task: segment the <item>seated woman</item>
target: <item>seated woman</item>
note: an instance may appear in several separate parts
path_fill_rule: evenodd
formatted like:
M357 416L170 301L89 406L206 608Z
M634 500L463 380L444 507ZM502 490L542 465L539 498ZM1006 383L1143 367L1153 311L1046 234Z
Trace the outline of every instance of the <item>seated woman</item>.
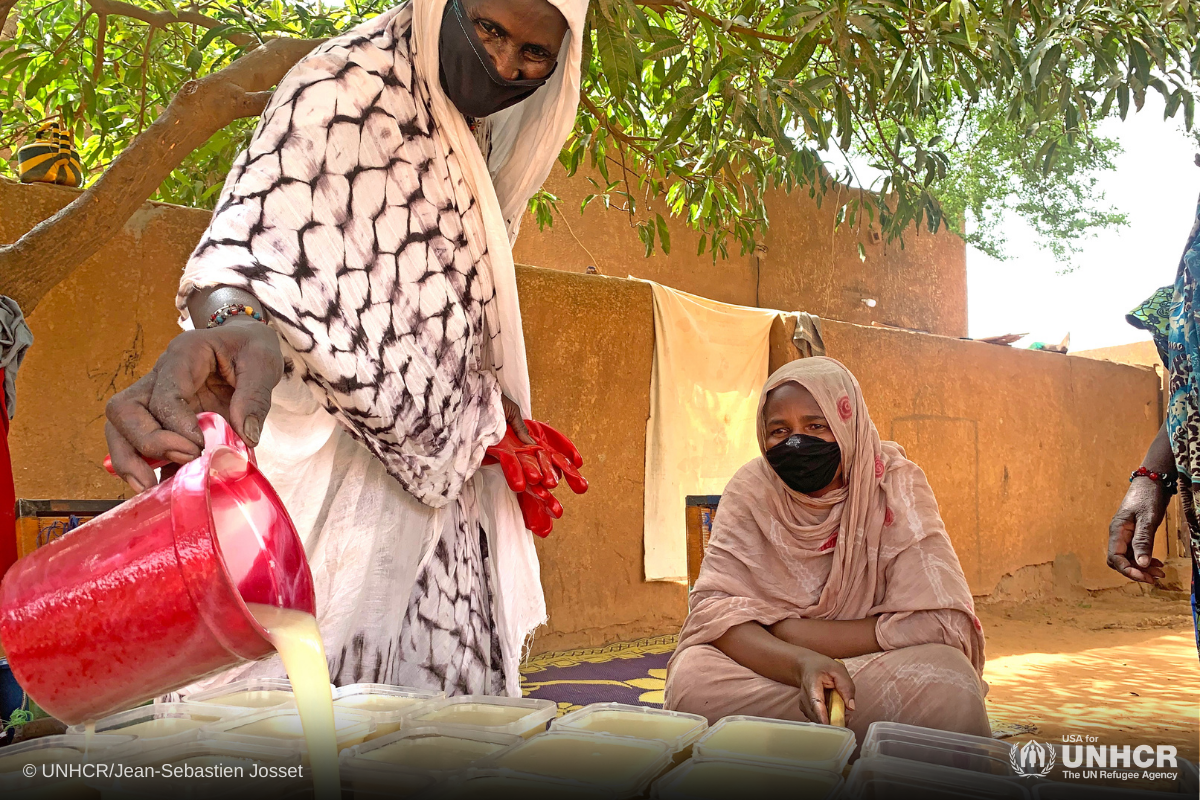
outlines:
M666 683L666 708L703 715L712 722L736 714L827 723L826 690L836 689L846 702L846 721L861 743L870 723L885 720L990 737L983 696L984 638L966 582L925 475L895 443L881 441L854 375L832 358L808 358L783 366L766 382L760 403L758 437L763 456L740 468L725 490Z

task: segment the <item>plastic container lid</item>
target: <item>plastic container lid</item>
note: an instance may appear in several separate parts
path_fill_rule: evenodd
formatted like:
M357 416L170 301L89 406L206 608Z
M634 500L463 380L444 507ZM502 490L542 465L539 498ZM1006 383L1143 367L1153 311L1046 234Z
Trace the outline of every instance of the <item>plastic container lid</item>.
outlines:
M567 730L544 733L480 762L479 767L507 770L602 787L612 796L631 796L639 793L671 764L673 753L664 742L609 734Z
M290 682L286 679L273 678L240 680L189 695L181 699L183 703L215 705L241 710L241 713L251 713L295 703Z
M280 742L297 742L301 753L307 752L299 711L294 706L265 710L258 713L239 715L206 725L199 731L200 738L272 746L278 746ZM375 730L376 723L369 713L351 709L333 709L337 742L339 749L359 743Z
M891 722L875 722L870 725L864 738L860 756L884 755L994 775L1013 777L1015 773L1011 765L1011 745L988 738L950 732Z
M420 727L432 725L442 727L448 726L465 727L496 733L506 733L528 737L544 729L547 723L556 716L557 710L556 704L549 700L477 695L462 695L433 702L404 716L405 726Z
M350 708L370 713L379 725L392 724L399 724L403 717L417 711L416 707L445 697L444 693L410 688L368 683L346 685L333 691L333 702L335 707Z
M843 784L840 775L826 771L739 761L705 760L689 760L684 762L654 784L653 796L666 800L719 800L738 797L782 798L793 797L808 800L824 800L835 796Z
M730 760L806 767L840 774L856 746L854 734L848 729L806 722L795 722L747 716L730 716L721 720L696 742L692 756L698 760Z
M349 748L341 753L341 763L351 769L372 770L397 768L418 770L428 773L437 773L440 778L462 771L474 764L526 740L514 734L500 734L464 728L432 726L406 729Z
M956 769L933 764L886 756L877 755L858 759L851 771L846 786L846 795L857 800L877 800L914 797L923 800L1026 800L1030 797L1023 782L972 771Z
M135 736L137 740L114 748L112 755L123 755L144 751L147 746L154 747L196 739L200 728L210 723L229 718L232 714L227 708L216 706L202 706L180 703L165 703L144 706L108 716L95 722L95 733L126 735ZM85 725L76 725L67 730L68 734L84 736L86 732Z
M125 735L98 734L89 738L82 735L65 734L40 738L0 748L0 796L22 789L48 786L59 781L72 778L42 775L42 765L91 763L106 758L111 749L133 741L133 737ZM34 764L38 772L32 777L26 777L22 771L26 764Z
M551 731L562 730L576 730L605 733L661 741L667 744L672 753L677 753L692 744L704 734L708 726L707 720L702 716L673 711L610 702L591 704L555 720L551 724Z

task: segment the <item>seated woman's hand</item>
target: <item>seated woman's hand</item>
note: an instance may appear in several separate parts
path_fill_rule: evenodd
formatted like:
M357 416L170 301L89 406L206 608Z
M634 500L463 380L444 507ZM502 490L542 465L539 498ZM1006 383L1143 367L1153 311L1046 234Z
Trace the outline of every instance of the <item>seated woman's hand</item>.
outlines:
M830 723L828 708L825 699L827 691L831 689L841 694L847 709L854 709L854 683L845 667L841 662L811 650L802 652L797 658L795 685L801 690L800 699L801 710L810 721L826 724Z
M111 399L106 407L106 436L114 472L139 493L158 482L147 460L184 464L199 456L205 443L195 415L201 411L215 411L226 418L240 437L251 447L257 446L263 422L270 408L272 390L283 376L284 362L276 332L263 322L234 319L217 328L183 332L172 341L151 372Z

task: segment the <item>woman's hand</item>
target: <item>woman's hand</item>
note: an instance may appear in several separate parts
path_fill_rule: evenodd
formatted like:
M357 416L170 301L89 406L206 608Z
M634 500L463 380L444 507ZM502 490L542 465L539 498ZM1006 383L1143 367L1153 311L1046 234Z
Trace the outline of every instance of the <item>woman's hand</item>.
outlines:
M525 423L519 405L505 394L502 394L502 404L506 420L509 426L511 426L514 432L521 441L526 444L536 444Z
M1136 477L1132 481L1121 505L1111 522L1107 559L1107 565L1133 580L1151 584L1164 576L1163 563L1152 556L1155 534L1163 519L1169 499L1161 482L1145 477Z
M240 437L252 448L258 444L263 422L271 406L271 392L283 375L283 359L276 332L264 323L248 319L234 318L217 328L183 332L172 341L151 372L108 401L106 435L114 472L125 480L138 493L158 482L146 459L186 463L201 455L204 440L195 415L201 411L214 411L225 417Z
M840 662L809 650L801 652L797 657L795 666L796 678L793 684L801 690L800 701L801 709L809 720L823 724L830 724L828 710L825 700L826 691L831 689L837 691L842 697L848 710L854 710L854 683L844 665Z

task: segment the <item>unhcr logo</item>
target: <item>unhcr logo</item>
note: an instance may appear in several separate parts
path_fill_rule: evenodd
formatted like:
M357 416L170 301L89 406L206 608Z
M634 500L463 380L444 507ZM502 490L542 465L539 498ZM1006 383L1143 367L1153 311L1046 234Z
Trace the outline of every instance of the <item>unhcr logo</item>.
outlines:
M1044 744L1032 740L1021 746L1014 744L1010 745L1010 763L1016 775L1027 777L1044 777L1050 774L1056 765L1056 753L1053 745L1048 743Z

